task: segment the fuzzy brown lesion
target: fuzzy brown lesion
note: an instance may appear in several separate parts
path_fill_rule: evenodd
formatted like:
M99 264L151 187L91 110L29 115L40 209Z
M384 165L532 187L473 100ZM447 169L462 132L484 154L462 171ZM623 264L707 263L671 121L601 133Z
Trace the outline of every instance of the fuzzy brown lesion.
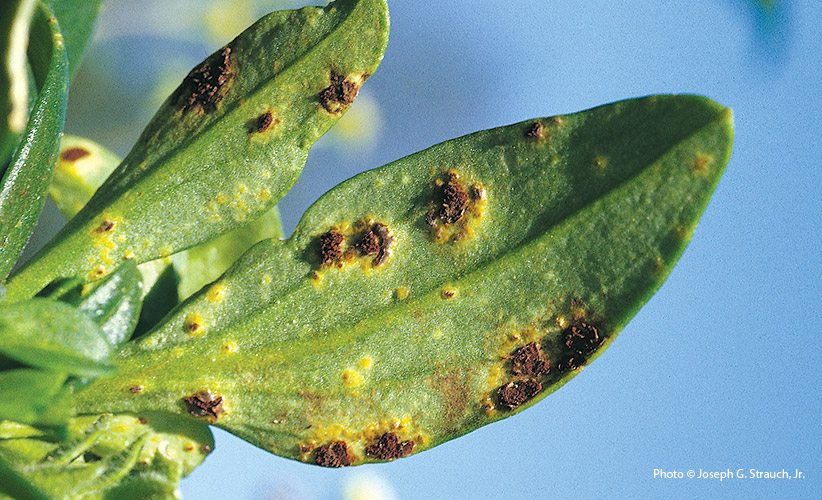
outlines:
M225 410L223 404L223 396L215 395L208 391L203 391L189 396L183 399L184 402L190 415L206 419L209 423L213 423L219 420Z
M440 242L449 241L456 242L473 237L473 224L483 216L486 203L487 193L485 187L479 183L474 183L469 186L461 178L460 174L452 170L445 173L443 177L436 179L432 205L425 216L425 223L431 230L436 241Z
M340 114L352 104L358 93L360 87L368 75L364 74L361 78L356 79L352 78L347 78L338 71L332 70L329 77L330 84L319 93L317 97L322 108L327 112L331 114Z
M339 468L340 467L348 466L354 463L355 459L350 447L346 441L338 440L325 445L320 446L314 450L314 460L316 464L325 467Z
M234 75L231 65L231 47L226 46L219 51L214 53L188 74L172 96L171 102L184 113L193 111L204 112L212 112L225 95L230 82Z
M598 328L592 324L582 321L578 321L564 330L561 335L560 355L558 360L557 367L560 372L565 372L577 369L585 365L591 355L595 353L604 342L605 338L600 332Z
M337 226L319 236L318 256L322 267L329 267L334 266L342 268L345 264L354 262L358 259L370 259L371 267L375 268L384 266L392 256L396 237L392 232L387 224L368 219L359 221L350 226L346 224L341 230Z
M398 435L393 432L388 432L383 434L374 442L365 448L365 452L367 456L381 460L393 460L407 456L412 453L416 445L415 440L409 440L401 441Z

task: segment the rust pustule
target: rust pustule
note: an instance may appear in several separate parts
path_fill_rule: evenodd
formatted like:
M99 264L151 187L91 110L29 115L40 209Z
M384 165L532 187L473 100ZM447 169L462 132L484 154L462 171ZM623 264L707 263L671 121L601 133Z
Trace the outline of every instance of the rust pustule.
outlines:
M368 227L363 233L359 242L354 246L361 256L373 256L378 254L381 248L380 240L373 227Z
M558 368L562 371L573 370L585 365L589 357L601 346L605 339L599 334L598 329L594 326L583 322L579 322L571 326L563 331L563 337L562 356Z
M459 177L456 173L448 172L448 179L442 187L441 198L441 206L438 216L447 224L452 224L461 219L467 207L470 198L467 192L459 182Z
M184 398L190 414L197 417L204 417L213 422L217 421L224 412L223 401L223 396L213 396L209 391L204 391Z
M144 388L142 385L135 385L128 388L129 392L133 394L139 394L143 392Z
M339 440L319 447L314 451L315 464L325 467L340 467L352 465L354 458L347 442Z
M386 224L377 222L373 225L371 229L379 238L380 246L373 263L374 267L379 267L386 263L393 253L391 247L396 240L395 236L390 231Z
M525 137L530 139L534 139L538 140L544 138L544 128L543 124L539 121L535 121L527 130L525 133Z
M339 260L342 255L342 243L344 240L344 235L335 231L330 231L320 236L320 260L323 265L328 265Z
M272 113L268 111L266 111L259 116L256 120L254 130L258 133L264 132L269 129L270 126L275 123L275 120Z
M550 364L548 359L544 357L539 344L535 342L531 342L513 351L510 357L511 361L511 373L516 376L523 375L536 376L545 375L550 372Z
M116 226L116 222L106 219L104 219L101 223L95 230L96 233L100 234L109 232L113 230Z
M331 71L330 76L330 85L321 91L318 97L319 102L323 109L329 113L334 114L340 113L352 103L357 95L360 85L346 78L335 71Z
M516 408L530 400L542 390L542 384L538 381L534 379L527 379L516 382L511 382L501 387L497 391L497 397L499 402L499 406L508 410L512 410Z
M396 433L388 432L379 437L377 441L365 448L366 455L381 460L392 460L404 457L410 454L416 446L416 442L413 440L401 441Z
M224 88L232 76L230 65L231 47L225 47L221 50L213 54L189 73L174 93L172 102L185 112L192 110L200 110L208 112L215 110L217 104L223 97L225 92Z
M78 147L74 147L64 151L61 153L60 157L62 161L73 162L77 160L90 155L91 153L87 150L83 148Z

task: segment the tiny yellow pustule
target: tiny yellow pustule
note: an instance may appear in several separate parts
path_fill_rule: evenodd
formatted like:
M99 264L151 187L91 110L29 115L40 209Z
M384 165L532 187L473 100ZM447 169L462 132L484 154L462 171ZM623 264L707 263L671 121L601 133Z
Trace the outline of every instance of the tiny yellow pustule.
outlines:
M188 314L185 320L184 324L184 328L188 333L192 334L197 335L202 333L204 328L204 322L201 316L197 313L192 312Z
M372 359L369 357L362 357L358 362L358 366L363 369L368 369L372 367L373 363Z
M206 296L208 300L215 303L219 303L223 300L225 293L225 287L220 283L215 283L210 287L206 293Z
M342 372L342 378L343 384L347 387L355 387L359 386L363 383L363 379L361 375L355 370L348 369Z

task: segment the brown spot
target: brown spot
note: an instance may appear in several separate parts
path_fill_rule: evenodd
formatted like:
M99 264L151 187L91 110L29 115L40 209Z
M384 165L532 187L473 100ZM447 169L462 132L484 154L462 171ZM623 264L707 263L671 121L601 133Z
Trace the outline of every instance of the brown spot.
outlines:
M360 255L365 256L370 256L377 255L381 249L380 241L373 227L369 227L363 234L361 239L355 246Z
M256 121L255 130L257 133L261 133L265 131L274 123L274 119L272 113L267 111L259 116Z
M320 236L320 258L323 265L327 265L336 261L342 256L342 249L341 247L344 237L341 233L334 231L330 231Z
M138 416L138 423L141 424L145 424L147 423L147 419L144 417L140 416L139 418Z
M584 322L580 322L568 328L563 332L564 342L562 356L558 368L562 371L577 369L585 364L589 356L597 350L604 342L604 338L599 335L597 328Z
M471 198L476 201L480 200L484 200L486 196L486 192L484 187L478 184L474 184L471 189Z
M497 396L500 406L508 410L512 410L527 402L535 396L542 390L542 386L539 381L532 379L528 379L518 382L511 382L501 387L497 391Z
M183 448L184 451L186 452L190 452L194 451L195 447L190 443L186 443Z
M445 288L447 289L443 289L441 293L444 298L449 299L450 299L456 296L457 292L457 290L449 288Z
M468 194L459 182L457 174L449 173L449 179L444 185L442 191L442 205L439 216L447 224L451 224L457 222L463 215L466 209L469 198Z
M68 162L73 162L79 159L87 156L91 154L88 150L78 147L74 147L76 148L71 148L62 152L60 155L61 160Z
M374 443L366 447L365 452L368 456L381 460L392 460L404 457L410 454L416 446L416 441L410 440L400 442L399 437L394 432L389 432L384 434Z
M357 95L359 89L358 85L336 72L332 71L330 74L330 85L321 91L318 97L321 105L328 113L336 114L341 112L352 103Z
M202 453L207 455L211 453L213 450L212 446L206 443L201 445L200 449Z
M531 342L513 351L510 357L512 365L511 372L514 376L525 375L536 376L548 374L550 370L550 366L549 361L545 358L541 352L539 344L535 342Z
M543 138L544 134L544 128L543 124L539 121L535 121L529 128L525 134L525 138L536 139L538 140Z
M213 54L189 73L174 93L172 100L183 111L195 110L214 111L218 102L223 98L224 86L232 76L229 64L231 47L225 47L221 50Z
M96 233L100 234L112 231L116 225L116 222L105 219L101 223L95 230Z
M130 387L129 390L132 394L138 394L143 392L144 388L142 385L137 385Z
M325 467L339 467L348 466L353 463L354 459L350 451L349 446L345 441L335 441L330 444L318 447L315 451L315 464Z
M187 405L190 414L197 417L205 417L212 421L216 421L224 413L223 400L223 396L213 396L210 392L204 391L185 398L183 399Z

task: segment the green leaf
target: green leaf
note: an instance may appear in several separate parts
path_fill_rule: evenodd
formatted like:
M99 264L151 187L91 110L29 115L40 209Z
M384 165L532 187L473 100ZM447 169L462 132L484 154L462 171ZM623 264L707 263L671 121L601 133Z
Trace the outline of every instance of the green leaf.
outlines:
M73 78L80 66L87 45L91 37L97 16L104 0L42 0L51 9L61 28L66 48L71 80Z
M26 50L28 43L30 23L36 4L35 0L9 0L0 10L0 56L2 60L0 67L0 91L4 92L0 97L0 178L5 170L5 165L25 127L29 109L29 75L26 63Z
M0 354L34 367L82 376L93 376L107 373L112 371L108 361L112 346L98 326L87 315L64 303L42 298L36 298L28 301L0 306Z
M51 500L51 498L31 484L27 479L16 471L0 456L0 498L6 495L10 498L18 500Z
M38 295L67 303L73 306L93 320L100 328L110 344L116 346L128 339L136 326L142 306L142 276L134 262L127 262L110 275L100 280L87 284L70 279L68 285L64 282L56 282Z
M141 498L179 498L178 485L181 478L189 474L213 450L214 440L207 425L157 413L148 412L138 415L123 415L83 416L72 419L70 426L70 439L63 443L54 443L52 439L33 428L18 424L0 423L0 459L6 459L18 474L55 498L71 498L120 500L142 494Z
M78 407L88 412L163 409L214 424L278 455L332 466L390 459L425 449L517 412L562 386L609 345L632 316L663 282L686 245L728 160L732 138L731 111L699 96L657 96L625 101L566 116L533 120L457 138L354 178L333 189L310 208L288 241L261 241L213 285L193 296L150 334L120 351L116 376L99 379L77 398ZM126 384L139 384L146 389L135 396L120 390Z
M255 219L273 206L293 184L303 167L310 145L334 124L351 102L365 79L377 69L387 42L388 24L386 0L339 0L324 8L309 7L267 15L192 71L152 119L134 148L82 211L8 285L8 300L24 299L58 277L106 274L129 257L143 263L193 246Z
M5 277L11 269L27 241L41 211L55 162L61 132L63 127L67 93L67 68L64 44L56 22L41 3L33 18L28 53L38 91L37 101L29 116L24 136L13 153L10 164L4 175L0 189L0 276ZM38 289L52 281L47 279Z
M24 423L37 423L41 415L45 413L52 404L53 398L60 392L67 377L64 373L31 369L13 369L0 372L0 401L4 401L0 408L0 420L12 420Z

